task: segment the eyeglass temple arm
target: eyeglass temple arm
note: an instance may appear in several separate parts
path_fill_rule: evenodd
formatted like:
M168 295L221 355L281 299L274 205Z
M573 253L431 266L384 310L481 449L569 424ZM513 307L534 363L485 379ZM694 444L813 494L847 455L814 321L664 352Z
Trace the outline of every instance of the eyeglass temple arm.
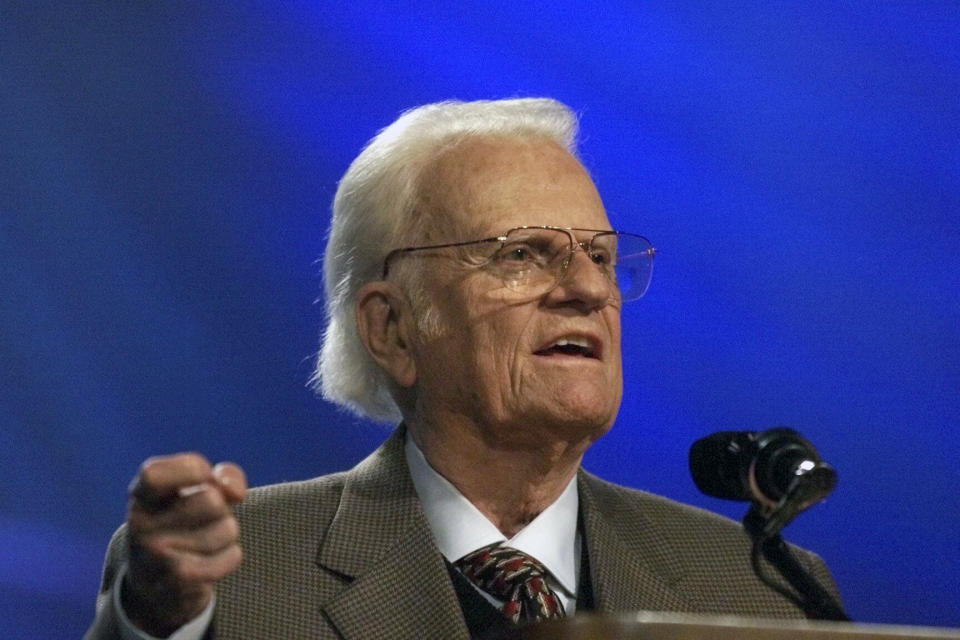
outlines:
M394 257L402 253L408 253L416 251L449 248L459 247L488 242L498 241L504 243L508 237L504 235L476 240L465 241L450 243L399 248L391 250L384 259L384 263L382 275L382 279L386 278L388 274L389 264Z

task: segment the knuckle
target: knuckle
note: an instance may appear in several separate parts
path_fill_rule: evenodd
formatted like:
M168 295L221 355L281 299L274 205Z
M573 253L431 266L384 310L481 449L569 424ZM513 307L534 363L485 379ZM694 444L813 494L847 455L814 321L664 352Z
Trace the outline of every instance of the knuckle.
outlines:
M141 463L140 467L140 471L142 472L155 466L162 463L167 457L165 456L151 456L146 459Z
M234 544L227 550L227 560L232 570L236 568L241 563L243 556L243 550L239 544Z
M173 566L173 573L180 582L189 583L203 582L207 581L202 561L196 558L187 556L183 556L176 559Z
M142 463L139 470L138 476L135 480L136 483L144 487L153 487L160 483L161 477L162 458L154 457L147 460Z
M221 533L224 539L227 544L235 544L239 541L239 537L240 530L237 522L232 516L224 519L221 525Z
M175 456L176 462L185 468L189 468L195 472L208 472L212 469L208 460L201 454L194 452L184 452Z
M149 535L138 538L135 542L141 553L141 554L155 563L169 568L174 562L174 554L170 545L169 537L161 535Z
M234 572L238 568L242 561L243 553L239 545L235 544L229 547L222 552L217 559L215 570L215 579L219 580Z
M215 490L207 490L191 496L193 510L199 514L209 516L218 516L227 512L227 505L221 493Z
M154 486L161 483L172 475L182 475L201 476L209 473L211 469L209 462L200 454L192 452L187 452L164 456L156 456L149 458L142 463L139 470L139 478L141 482L150 486Z
M231 541L235 541L239 539L240 535L240 529L238 521L232 515L225 519L224 526L226 535L228 536Z
M236 544L237 538L235 526L231 524L231 519L225 518L215 522L205 529L203 533L196 538L198 548L208 553L213 554L220 553L231 545Z
M235 519L231 516L227 516L217 521L211 526L210 533L210 539L215 541L218 547L225 547L228 545L236 543L239 537L239 527Z

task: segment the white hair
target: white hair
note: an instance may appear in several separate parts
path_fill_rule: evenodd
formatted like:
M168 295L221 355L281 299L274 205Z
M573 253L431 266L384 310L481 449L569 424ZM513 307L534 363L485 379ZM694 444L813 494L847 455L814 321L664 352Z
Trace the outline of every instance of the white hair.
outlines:
M469 102L449 101L422 106L407 111L373 138L352 163L340 181L333 201L331 226L323 262L327 322L316 368L309 383L329 401L376 421L397 422L401 414L394 400L395 383L372 359L358 336L355 314L356 294L365 283L381 279L384 260L388 252L406 242L417 243L412 237L417 227L414 208L422 171L441 150L466 139L497 137L552 140L576 156L577 116L570 108L552 99L528 98Z

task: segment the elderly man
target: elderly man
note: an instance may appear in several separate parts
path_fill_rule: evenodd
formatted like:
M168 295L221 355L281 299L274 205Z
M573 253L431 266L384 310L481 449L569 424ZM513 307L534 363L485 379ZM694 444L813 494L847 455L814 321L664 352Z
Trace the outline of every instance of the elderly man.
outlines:
M442 103L411 110L381 132L355 160L338 186L324 268L329 318L316 377L325 397L374 419L400 421L400 425L378 450L350 472L247 491L241 470L233 465L212 466L194 454L148 459L131 485L128 519L109 548L97 618L87 638L434 638L480 636L505 627L592 610L603 612L646 610L747 614L770 617L803 617L791 602L759 581L750 570L750 542L739 525L706 512L604 482L579 468L584 451L613 425L621 399L620 306L643 295L649 282L654 250L642 236L612 230L594 184L575 156L576 119L569 109L549 99L524 99L473 103ZM823 563L805 554L802 562L829 582Z

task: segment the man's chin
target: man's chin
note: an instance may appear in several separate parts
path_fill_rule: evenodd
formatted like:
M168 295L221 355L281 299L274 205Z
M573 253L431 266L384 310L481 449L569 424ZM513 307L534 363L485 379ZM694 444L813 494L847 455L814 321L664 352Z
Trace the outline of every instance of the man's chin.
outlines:
M593 431L598 429L605 433L613 423L619 407L619 395L612 398L610 388L603 382L596 380L585 382L581 380L571 383L559 385L553 401L553 413L557 422L583 425L584 429Z
M608 407L586 406L564 402L553 406L541 419L541 423L550 425L550 432L558 439L570 442L585 442L592 443L608 432L612 425L617 414Z

